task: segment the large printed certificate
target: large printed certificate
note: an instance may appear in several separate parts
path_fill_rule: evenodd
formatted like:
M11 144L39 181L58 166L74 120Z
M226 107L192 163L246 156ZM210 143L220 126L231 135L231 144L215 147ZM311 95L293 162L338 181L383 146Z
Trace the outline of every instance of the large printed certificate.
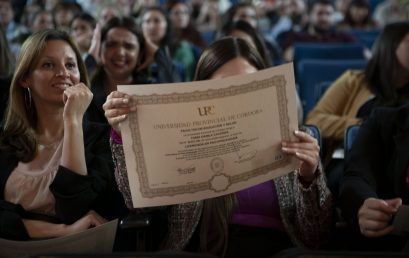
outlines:
M293 157L284 154L281 150L281 141L295 140L293 133L298 127L294 76L292 63L250 74L229 77L222 79L185 83L118 86L118 90L130 94L137 105L137 111L130 114L127 120L121 126L128 175L134 207L144 207L166 205L200 200L219 196L238 191L288 173L299 167L299 161Z

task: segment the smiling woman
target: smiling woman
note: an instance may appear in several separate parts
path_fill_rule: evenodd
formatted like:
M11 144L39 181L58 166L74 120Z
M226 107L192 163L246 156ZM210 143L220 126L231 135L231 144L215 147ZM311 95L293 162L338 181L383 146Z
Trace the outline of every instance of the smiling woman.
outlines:
M106 123L106 121L102 107L107 95L117 89L117 85L156 83L167 83L179 81L179 79L170 57L166 49L159 48L150 41L145 41L143 35L139 33L139 28L132 18L126 17L121 18L115 17L108 21L106 25L101 30L101 36L100 41L101 49L99 58L95 58L101 60L100 64L93 75L91 89L94 95L94 100L90 107L89 116L90 120L98 122ZM154 62L157 67L157 73L153 73L149 68Z
M106 138L108 131L105 127L85 122L83 118L92 98L92 94L88 87L87 73L79 52L74 43L65 32L53 30L45 30L34 34L24 43L17 61L15 73L11 84L10 97L5 124L0 140L0 165L3 169L0 178L0 223L6 227L0 227L0 237L21 240L32 238L57 237L82 231L116 217L112 205L115 194L115 183L112 179L112 162Z

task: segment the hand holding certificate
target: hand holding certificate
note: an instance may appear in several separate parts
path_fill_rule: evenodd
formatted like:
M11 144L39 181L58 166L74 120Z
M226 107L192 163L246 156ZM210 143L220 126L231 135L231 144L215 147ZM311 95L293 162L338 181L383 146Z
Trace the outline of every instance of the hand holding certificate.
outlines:
M119 91L130 95L137 108L137 112L131 112L121 128L129 180L134 207L143 207L172 204L199 200L223 195L237 191L288 173L299 167L299 161L291 156L284 153L281 148L281 141L294 141L295 137L293 133L298 127L294 81L292 63L250 74L228 77L224 79L175 84L117 86Z

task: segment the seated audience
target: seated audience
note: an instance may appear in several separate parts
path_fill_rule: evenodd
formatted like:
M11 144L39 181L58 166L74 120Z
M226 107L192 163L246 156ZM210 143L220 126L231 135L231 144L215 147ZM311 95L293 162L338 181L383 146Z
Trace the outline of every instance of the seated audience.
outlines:
M88 87L88 77L79 52L75 44L66 33L54 30L45 30L32 34L23 45L17 63L10 90L10 96L5 123L1 133L0 144L1 183L0 214L1 221L0 238L20 240L46 238L63 236L82 231L101 224L116 217L118 212L120 196L114 181L112 161L107 140L109 132L107 127L86 122L83 117L92 98L92 94Z
M333 83L316 105L307 116L306 123L318 126L324 139L326 172L328 173L328 179L331 191L337 196L339 185L341 179L343 167L343 160L337 159L332 159L333 152L338 148L342 148L343 139L345 131L350 125L359 124L368 117L371 111L377 106L394 105L399 105L408 100L409 96L409 43L409 22L401 22L387 25L380 34L375 43L373 49L373 54L364 71L347 71Z
M298 32L294 31L282 32L284 33L278 37L282 37L282 41L283 59L287 61L292 61L293 57L293 44L302 42L317 43L349 43L357 41L353 36L343 32L338 31L335 29L332 17L334 13L334 8L330 0L316 0L312 5L309 14L309 25L303 30Z
M298 130L294 132L298 140L294 142L282 142L282 151L301 160L300 168L286 175L239 192L202 201L155 208L156 218L162 218L149 228L156 231L150 233L157 248L180 249L209 253L224 257L267 257L283 249L293 246L316 248L327 241L330 233L332 221L332 201L319 160L319 146L314 138L307 133ZM243 39L227 37L215 42L204 51L198 63L195 80L215 79L240 74L252 73L265 68L265 64L257 51ZM126 119L130 112L137 112L136 108L127 94L114 91L108 97L103 107L108 121L113 128L111 136L111 146L116 166L116 178L129 208L132 209L132 202L128 182L119 124ZM139 213L149 213L150 209L135 209Z

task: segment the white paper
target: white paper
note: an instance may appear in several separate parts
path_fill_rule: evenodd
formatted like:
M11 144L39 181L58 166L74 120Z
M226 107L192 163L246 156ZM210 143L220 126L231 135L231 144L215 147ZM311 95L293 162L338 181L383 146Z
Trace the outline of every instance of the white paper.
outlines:
M144 207L182 203L220 196L238 191L288 173L299 167L299 161L293 157L285 155L281 150L281 140L295 140L293 133L298 127L294 76L292 63L252 73L229 77L223 79L184 83L117 86L119 91L131 94L133 102L137 104L137 111L130 114L128 118L121 126L128 176L134 207Z

